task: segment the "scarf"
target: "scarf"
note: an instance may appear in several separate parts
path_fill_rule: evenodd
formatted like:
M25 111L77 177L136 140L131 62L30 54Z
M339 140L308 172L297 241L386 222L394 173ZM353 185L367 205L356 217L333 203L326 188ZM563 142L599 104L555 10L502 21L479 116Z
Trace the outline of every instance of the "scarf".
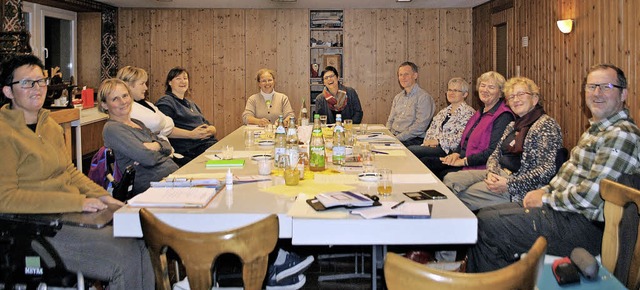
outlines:
M329 108L333 111L340 112L346 107L347 103L347 97L346 92L345 92L341 90L338 90L338 96L337 98L332 95L326 86L323 90L323 95L328 104ZM344 93L340 93L341 91Z
M523 146L524 140L532 124L536 122L541 116L545 114L543 107L538 103L532 110L525 115L516 119L514 126L515 136L515 143L512 147L509 143L507 150L512 153L519 154L523 152Z

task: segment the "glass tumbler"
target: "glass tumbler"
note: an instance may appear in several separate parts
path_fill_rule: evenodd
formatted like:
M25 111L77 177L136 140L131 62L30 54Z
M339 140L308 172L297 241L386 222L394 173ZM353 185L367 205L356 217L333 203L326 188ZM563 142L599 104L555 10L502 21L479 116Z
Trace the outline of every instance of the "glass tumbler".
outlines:
M378 194L382 196L387 196L391 195L392 191L392 173L391 169L381 168L383 169L378 169L377 174L378 172L379 178L377 188Z
M244 133L244 139L245 147L248 148L252 147L253 146L255 142L255 138L254 131L250 130L245 130Z

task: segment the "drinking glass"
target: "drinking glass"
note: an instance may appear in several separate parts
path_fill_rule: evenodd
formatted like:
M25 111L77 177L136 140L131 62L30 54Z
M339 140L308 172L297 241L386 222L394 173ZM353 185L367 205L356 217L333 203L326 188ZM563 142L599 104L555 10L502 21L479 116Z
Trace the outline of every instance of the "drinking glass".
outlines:
M250 130L245 130L244 133L244 139L245 147L248 148L252 147L254 145L255 139L254 131Z
M274 128L273 124L269 124L265 126L265 139L273 139L275 136L274 132Z
M320 115L320 119L321 127L327 127L327 115Z
M260 175L270 175L271 171L271 160L267 157L263 157L265 158L258 159L258 171Z
M359 127L359 134L364 135L368 134L367 133L368 128L368 124L364 123L361 123Z
M383 168L377 170L377 172L379 176L379 179L377 185L377 190L379 195L383 196L387 196L391 195L392 191L392 173L391 169Z
M353 120L349 119L345 119L344 122L344 127L345 131L351 131L353 128Z
M374 153L368 150L364 150L360 152L360 159L362 163L363 167L363 172L366 173L371 173L375 172L374 162L375 160Z
M229 145L225 145L222 151L222 159L227 160L233 159L233 157L234 147Z

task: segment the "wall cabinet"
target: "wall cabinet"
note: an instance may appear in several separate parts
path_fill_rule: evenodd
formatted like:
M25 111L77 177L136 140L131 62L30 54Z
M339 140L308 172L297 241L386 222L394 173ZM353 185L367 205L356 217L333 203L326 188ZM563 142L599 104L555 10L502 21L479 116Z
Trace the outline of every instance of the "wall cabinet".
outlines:
M334 66L338 71L342 80L343 64L343 43L344 14L343 10L310 10L310 77L310 112L315 113L315 98L323 89L323 82L320 76L321 71L327 66Z

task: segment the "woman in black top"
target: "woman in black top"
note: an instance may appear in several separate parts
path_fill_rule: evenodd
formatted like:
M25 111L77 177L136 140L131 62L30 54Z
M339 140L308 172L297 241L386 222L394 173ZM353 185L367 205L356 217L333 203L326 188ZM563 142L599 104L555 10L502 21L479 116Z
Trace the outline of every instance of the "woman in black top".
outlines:
M192 101L186 98L190 96L189 85L189 75L185 68L179 67L175 67L169 71L165 82L166 88L165 95L158 100L156 105L160 111L173 119L176 128L184 129L179 132L174 131L169 138L172 145L177 153L181 154L186 158L193 159L202 153L218 141L215 137L216 129L203 115L199 107Z

